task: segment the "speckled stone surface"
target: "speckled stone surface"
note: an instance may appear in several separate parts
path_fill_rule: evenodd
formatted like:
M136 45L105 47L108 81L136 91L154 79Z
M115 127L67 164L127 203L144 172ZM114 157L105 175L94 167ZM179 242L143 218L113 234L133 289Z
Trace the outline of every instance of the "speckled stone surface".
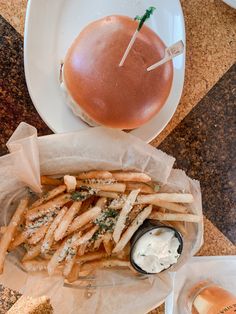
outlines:
M236 65L234 65L191 112L162 143L159 148L176 157L176 166L186 171L189 176L198 179L201 183L204 213L208 219L223 232L232 242L236 243L236 139L236 86L235 82L236 72Z
M0 284L0 314L5 314L16 302L19 298L20 298L21 294L4 286Z
M7 150L5 144L7 140L11 135L19 123L22 121L28 122L36 127L40 135L52 133L46 125L41 119L33 106L27 90L24 74L23 59L23 45L22 38L0 15L0 95L0 155L6 154Z
M230 255L236 255L236 245L234 244L216 227L205 217L204 218L204 243L197 255L202 256L211 256Z
M186 67L184 88L180 103L171 121L161 134L151 144L157 146L180 122L204 96L227 70L231 67L236 60L236 11L228 6L220 0L181 0L184 15L186 31Z
M0 14L18 31L22 36L24 31L25 13L27 4L27 0L0 0Z

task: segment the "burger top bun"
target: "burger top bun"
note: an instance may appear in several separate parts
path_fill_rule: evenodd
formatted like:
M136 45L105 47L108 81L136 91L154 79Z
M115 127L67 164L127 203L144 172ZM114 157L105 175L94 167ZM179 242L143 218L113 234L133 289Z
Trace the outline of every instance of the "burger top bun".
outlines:
M165 46L161 39L148 27L144 25L139 33L137 38L123 66L119 68L119 64L133 34L137 27L137 22L128 17L122 16L109 16L89 24L79 35L67 52L64 64L64 83L69 94L78 105L88 116L99 124L113 128L126 129L131 129L136 128L143 124L153 117L161 108L164 104L170 92L173 76L173 67L172 60L152 71L147 72L146 68L164 57Z

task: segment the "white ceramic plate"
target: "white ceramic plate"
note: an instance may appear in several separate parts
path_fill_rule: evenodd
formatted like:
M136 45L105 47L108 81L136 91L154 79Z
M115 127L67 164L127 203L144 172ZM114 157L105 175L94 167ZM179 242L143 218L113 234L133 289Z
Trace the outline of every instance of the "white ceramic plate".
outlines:
M223 0L223 2L224 2L233 8L236 9L236 0Z
M41 117L55 133L69 132L83 129L89 127L72 113L65 103L64 98L59 85L59 72L60 62L64 57L66 52L73 40L78 34L89 22L111 14L127 15L133 17L144 13L145 9L154 5L157 9L147 24L161 37L167 46L172 44L177 41L182 39L185 44L185 34L184 21L181 6L178 0L76 0L29 0L27 9L24 42L24 60L26 80L30 95L35 106ZM185 64L185 54L175 58L174 63L174 77L171 92L166 103L160 112L150 121L141 127L132 131L132 133L147 142L151 141L154 138L162 131L173 115L179 102L183 88Z

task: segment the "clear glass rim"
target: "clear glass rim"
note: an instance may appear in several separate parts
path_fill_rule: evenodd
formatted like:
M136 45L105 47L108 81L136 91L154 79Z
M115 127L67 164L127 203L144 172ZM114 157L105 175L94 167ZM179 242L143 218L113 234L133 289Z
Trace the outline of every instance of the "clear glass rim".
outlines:
M187 308L190 314L191 312L192 314L192 310L194 302L194 301L199 294L206 289L210 287L215 285L216 284L212 281L207 279L205 280L203 280L197 283L190 288L190 291L187 296Z

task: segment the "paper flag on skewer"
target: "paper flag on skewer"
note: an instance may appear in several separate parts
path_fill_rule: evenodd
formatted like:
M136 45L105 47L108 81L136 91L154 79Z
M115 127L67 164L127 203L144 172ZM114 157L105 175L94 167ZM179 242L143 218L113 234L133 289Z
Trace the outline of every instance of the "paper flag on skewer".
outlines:
M152 65L147 68L147 71L150 71L155 69L177 56L183 53L184 51L184 44L182 40L180 40L171 46L165 49L165 53L164 58Z

